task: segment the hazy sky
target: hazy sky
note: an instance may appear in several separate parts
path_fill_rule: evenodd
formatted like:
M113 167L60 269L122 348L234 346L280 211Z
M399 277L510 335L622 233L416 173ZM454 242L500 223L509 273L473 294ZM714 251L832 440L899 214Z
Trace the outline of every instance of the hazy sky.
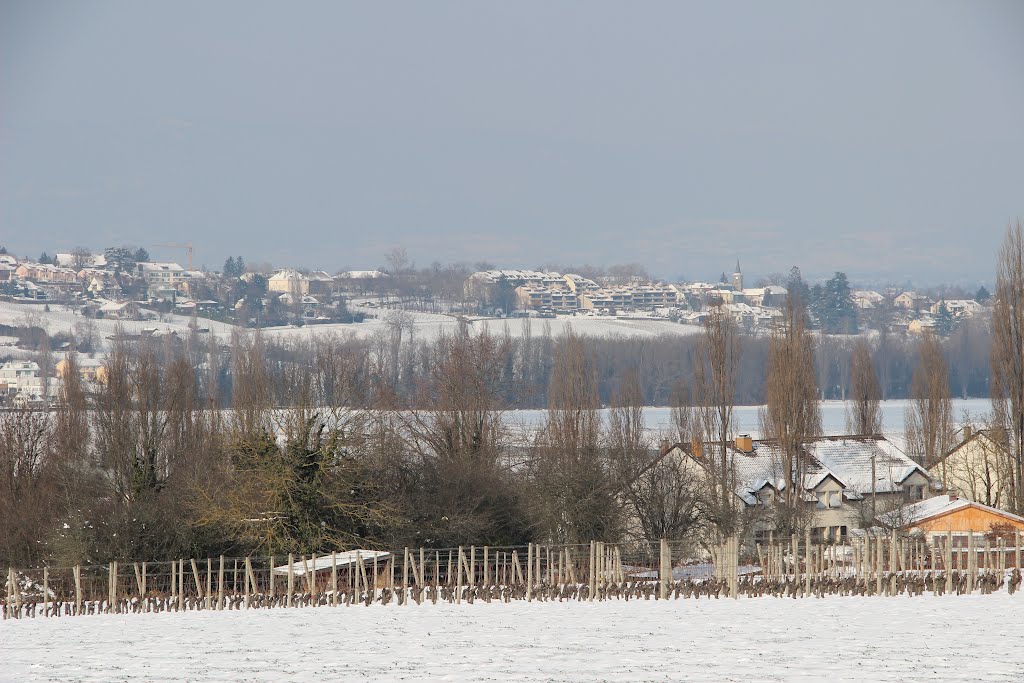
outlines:
M149 247L154 256L183 259L177 251L151 247L159 242L192 241L198 263L219 268L229 252L256 261L330 268L379 266L390 248L403 245L418 265L459 260L526 268L553 262L606 264L639 260L664 277L712 278L741 258L748 274L781 271L796 263L812 276L843 268L854 277L914 278L924 282L990 279L997 246L1008 220L1024 214L1024 7L1022 2L646 2L100 2L0 2L0 242L20 254L127 243Z

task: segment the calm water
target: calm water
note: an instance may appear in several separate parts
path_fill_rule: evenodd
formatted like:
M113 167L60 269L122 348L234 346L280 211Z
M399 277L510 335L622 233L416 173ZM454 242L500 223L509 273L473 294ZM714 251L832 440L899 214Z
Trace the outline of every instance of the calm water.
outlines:
M894 440L901 439L903 433L905 411L909 402L905 400L891 400L882 402L883 433L892 436ZM822 420L825 433L830 435L846 433L846 414L848 402L840 401L827 401L822 404ZM759 434L758 406L737 406L735 410L736 433L750 433L755 439ZM991 411L991 403L986 399L953 399L955 420L961 421L965 413L977 418ZM671 409L666 407L651 407L644 410L645 424L648 430L657 432L668 429L671 419ZM519 410L510 412L508 416L511 422L527 428L535 428L543 424L546 413L542 410ZM608 411L603 409L602 413L607 417Z

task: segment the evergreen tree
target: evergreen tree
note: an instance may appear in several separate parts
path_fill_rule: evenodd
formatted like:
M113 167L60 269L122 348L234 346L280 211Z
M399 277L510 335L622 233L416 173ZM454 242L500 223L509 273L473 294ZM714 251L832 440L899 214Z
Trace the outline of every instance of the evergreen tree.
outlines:
M235 273L236 271L236 265L235 261L233 257L229 256L225 262L223 269L223 275L228 278L236 277Z
M51 262L50 258L44 250L40 256L38 262L41 264L50 264Z
M5 246L0 246L0 255L4 255L8 254L8 252Z
M133 271L137 262L132 251L127 248L128 247L109 247L104 250L104 256L108 267L116 273L125 273Z
M990 299L991 295L985 286L981 286L977 291L975 295L974 300L979 303L984 303Z
M246 265L242 257L240 255L235 258L235 268L236 276L240 276L244 274L246 269Z
M140 247L134 252L133 257L136 263L142 262L146 262L150 261L150 256L147 250Z
M812 293L812 306L820 328L824 333L833 334L852 334L857 332L857 314L846 274L842 272L837 273L822 286L816 285Z
M799 305L808 308L811 304L811 300L810 291L805 281L804 281L799 267L793 266L790 270L786 283L787 294Z
M935 332L941 336L948 336L954 329L956 322L955 318L949 310L944 301L940 304L935 320Z

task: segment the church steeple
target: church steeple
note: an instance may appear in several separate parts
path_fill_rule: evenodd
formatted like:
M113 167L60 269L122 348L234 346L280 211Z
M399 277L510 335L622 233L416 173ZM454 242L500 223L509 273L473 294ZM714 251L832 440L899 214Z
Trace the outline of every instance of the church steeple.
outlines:
M732 284L734 289L738 291L743 291L743 277L742 273L739 259L737 259L735 271L732 276Z

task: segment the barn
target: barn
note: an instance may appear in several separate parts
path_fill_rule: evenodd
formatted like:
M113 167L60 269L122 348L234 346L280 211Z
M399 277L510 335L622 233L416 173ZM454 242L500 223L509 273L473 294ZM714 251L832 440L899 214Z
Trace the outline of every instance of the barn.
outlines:
M1016 531L1024 532L1024 518L980 503L953 495L937 496L902 507L883 516L881 520L885 525L922 533L929 537L944 536L951 532L955 536L962 536L970 534L1011 534Z

